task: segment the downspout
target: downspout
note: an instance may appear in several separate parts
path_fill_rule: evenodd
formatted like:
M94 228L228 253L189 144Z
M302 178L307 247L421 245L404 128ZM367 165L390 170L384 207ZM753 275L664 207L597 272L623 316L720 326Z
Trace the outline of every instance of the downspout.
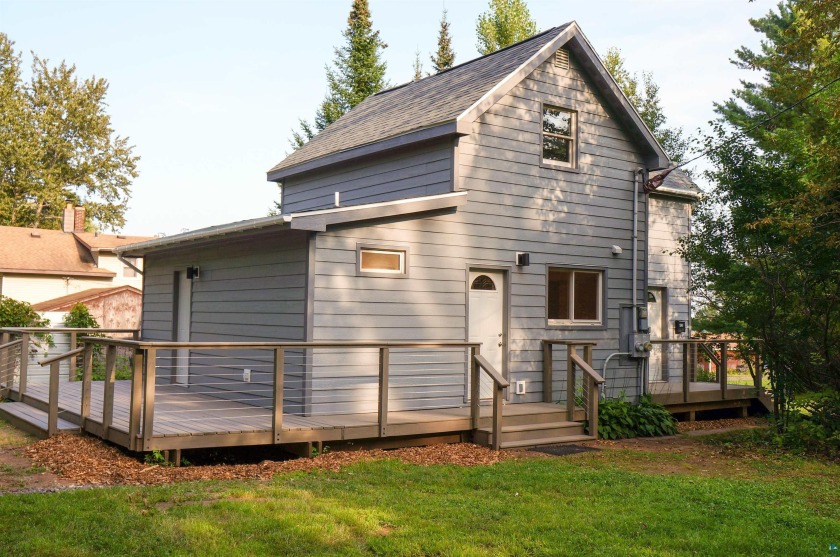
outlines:
M644 168L639 167L634 174L632 229L632 276L631 280L632 296L633 328L634 333L639 333L638 303L637 286L638 262L638 219L639 179L643 176ZM637 359L636 363L637 373L641 380L641 391L644 395L647 391L646 372L646 366L644 366L644 359Z

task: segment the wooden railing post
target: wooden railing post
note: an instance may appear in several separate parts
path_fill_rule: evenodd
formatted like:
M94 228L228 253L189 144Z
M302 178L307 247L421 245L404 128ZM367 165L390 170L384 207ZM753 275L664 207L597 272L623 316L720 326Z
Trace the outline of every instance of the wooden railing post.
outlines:
M546 403L551 403L553 398L553 346L551 342L542 341L543 357L543 401Z
M145 366L143 376L143 417L142 438L143 444L142 449L145 451L151 450L151 442L153 437L154 427L154 410L156 383L156 349L152 348L146 350Z
M720 368L718 376L720 383L721 399L726 401L727 395L728 367L728 343L724 341L721 345Z
M503 392L504 388L500 385L494 383L493 407L492 426L493 435L492 442L492 450L500 450L502 432L503 398Z
M588 408L589 430L589 435L597 439L598 435L598 415L599 395L598 391L599 387L596 381L591 376L587 375L586 379L589 386Z
M475 357L480 355L480 349L477 345L470 348L470 399L472 427L473 430L478 429L480 422L480 379L479 366Z
M103 438L108 439L108 433L113 421L114 390L115 384L115 374L117 351L116 345L107 345L105 356L105 372L103 384L103 418L102 422L103 430Z
M25 393L27 384L28 372L29 355L30 333L22 333L21 337L20 354L20 360L19 383L18 396L22 399ZM13 368L9 373L13 378Z
M48 409L47 432L48 438L58 433L58 412L59 390L59 383L60 361L55 361L50 364L49 390L48 397Z
M86 343L84 348L83 357L83 367L81 397L80 426L83 432L86 428L86 422L89 417L90 413L91 383L92 379L93 351L93 345L90 343ZM76 360L75 356L70 359L73 364Z
M0 390L0 394L4 394L10 390L13 379L13 370L8 369L6 355L8 348L0 348L0 382L4 383L4 388ZM0 335L0 347L10 342L10 334L6 332L2 332Z
M69 368L68 375L68 381L76 381L77 358L78 357L74 356L69 359L68 364ZM70 332L70 340L68 352L74 350L77 346L77 334L74 330L74 332Z
M143 376L144 350L136 349L133 358L132 365L131 394L129 404L129 450L138 450L138 437L140 429L140 424L142 408L142 386Z
M575 366L572 357L576 352L576 346L569 344L567 347L567 382L566 405L567 421L574 421L575 411Z
M283 347L274 349L274 379L273 402L273 424L272 428L274 443L282 443L283 407L284 372L285 362L285 351Z
M378 403L379 437L385 437L387 428L388 418L389 386L389 348L383 347L379 349L379 399Z
M689 349L690 345L687 343L683 343L683 375L682 380L683 402L686 404L689 400L691 373L690 364L691 366L691 359L689 356Z

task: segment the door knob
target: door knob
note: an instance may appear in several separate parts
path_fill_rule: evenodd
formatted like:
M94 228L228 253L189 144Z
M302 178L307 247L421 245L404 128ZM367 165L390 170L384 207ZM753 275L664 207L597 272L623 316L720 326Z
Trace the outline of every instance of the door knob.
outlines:
M500 347L504 346L503 345L503 342L499 342L498 345Z

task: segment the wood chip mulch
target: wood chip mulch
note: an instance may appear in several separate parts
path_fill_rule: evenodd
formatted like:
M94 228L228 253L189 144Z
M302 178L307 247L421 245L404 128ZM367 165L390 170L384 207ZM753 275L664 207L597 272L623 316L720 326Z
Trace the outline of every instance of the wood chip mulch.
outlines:
M387 451L377 450L346 452L329 452L313 458L281 461L264 461L258 464L234 464L176 467L147 464L95 438L83 436L61 434L30 445L24 452L36 464L44 467L77 485L159 485L184 481L250 479L266 480L279 473L316 470L336 471L353 463L389 459L398 459L404 462L425 466L443 464L464 466L491 465L512 457L510 454L466 443L400 449Z
M751 417L749 418L723 419L711 420L702 420L691 422L678 422L677 427L679 432L684 433L692 431L700 431L725 429L752 428L767 424L767 419Z

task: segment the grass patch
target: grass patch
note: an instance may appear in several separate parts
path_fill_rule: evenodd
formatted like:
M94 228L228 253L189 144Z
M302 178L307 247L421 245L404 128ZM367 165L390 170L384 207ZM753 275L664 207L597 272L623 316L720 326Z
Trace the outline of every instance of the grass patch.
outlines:
M0 419L0 449L19 447L30 443L36 439L16 428L3 419Z
M800 465L795 475L760 476L753 467L745 478L707 477L691 472L662 475L664 468L686 466L692 455L617 449L558 458L527 458L485 467L417 466L389 460L355 464L339 472L317 472L280 475L270 482L201 482L151 488L109 488L48 494L0 497L0 515L15 526L5 531L3 554L35 556L128 555L444 555L827 555L828 543L840 541L840 516L836 490L840 477L836 467L794 458Z

